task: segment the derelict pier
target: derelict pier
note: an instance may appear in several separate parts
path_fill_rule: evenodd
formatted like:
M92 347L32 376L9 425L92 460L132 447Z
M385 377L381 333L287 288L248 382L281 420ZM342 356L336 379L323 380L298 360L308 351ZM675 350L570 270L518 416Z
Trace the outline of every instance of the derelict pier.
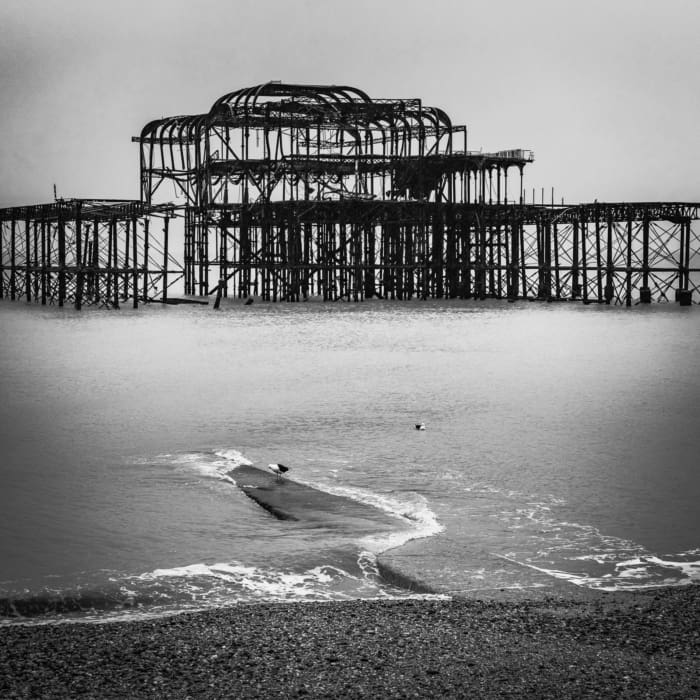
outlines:
M146 125L138 137L140 165L140 201L58 200L49 204L0 209L0 297L54 304L118 306L128 302L171 301L174 288L188 297L256 297L272 301L297 301L315 297L332 300L439 298L568 299L592 303L625 304L672 301L690 305L700 282L700 237L697 232L700 203L648 203L526 204L524 197L524 171L535 155L519 148L487 153L468 149L466 126L454 125L444 110L423 105L421 99L372 99L360 90L346 86L291 85L272 82L224 95L204 114L159 119ZM181 244L175 252L170 234L173 222L181 228Z

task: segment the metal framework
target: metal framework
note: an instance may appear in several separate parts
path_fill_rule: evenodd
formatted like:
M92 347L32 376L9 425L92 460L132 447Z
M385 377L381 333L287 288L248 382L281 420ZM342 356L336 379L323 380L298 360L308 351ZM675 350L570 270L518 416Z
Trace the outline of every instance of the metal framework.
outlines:
M513 278L518 273L520 280L520 291L512 296L546 299L579 299L586 303L623 304L678 301L683 305L691 304L693 293L700 290L700 235L693 225L700 217L700 205L685 203L637 203L613 204L596 202L592 204L544 208L530 207L530 214L523 212L524 227L517 273L512 269Z
M0 294L4 297L117 306L124 301L168 300L168 289L181 278L187 296L229 296L291 302L318 296L325 300L378 298L495 298L576 299L586 302L626 304L676 300L687 305L700 284L700 236L693 227L700 217L700 205L689 203L599 203L555 206L524 204L523 171L534 159L533 152L518 148L490 153L468 150L466 126L453 125L446 112L415 99L371 99L365 92L349 86L292 85L272 82L223 95L207 113L152 120L134 140L140 144L140 201L60 200L51 204L0 210ZM176 216L185 226L182 265L168 252L168 223Z
M534 160L531 152L517 149L494 153L468 152L466 126L454 126L445 111L423 105L420 99L371 99L364 92L348 86L309 86L269 83L227 94L217 100L207 114L162 119L147 124L138 138L140 145L142 200L149 205L164 191L182 198L185 216L185 292L189 294L259 295L264 299L298 300L315 294L330 299L381 296L442 296L445 292L442 257L451 269L462 251L452 250L444 237L447 229L466 239L465 217L455 218L454 203L490 205L508 202L508 171L514 167L521 176L516 190L519 202L524 165Z
M146 207L140 201L60 199L52 203L0 210L0 298L19 299L63 306L67 302L79 309L85 304L116 308L131 299L135 309L140 301L167 300L168 290L182 274L181 266L168 252L168 230L173 211L167 207ZM152 223L162 221L162 229L154 234Z

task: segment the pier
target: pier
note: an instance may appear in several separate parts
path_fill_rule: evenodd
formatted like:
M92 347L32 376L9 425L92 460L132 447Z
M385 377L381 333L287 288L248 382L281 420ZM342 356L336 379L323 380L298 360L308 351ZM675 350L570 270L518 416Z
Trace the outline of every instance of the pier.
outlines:
M136 309L141 301L168 301L168 289L182 276L181 265L168 251L168 229L174 210L168 206L147 207L141 201L60 199L47 204L0 209L0 271L2 278L0 298L63 306L69 303L79 310L84 305L95 305L115 309L128 302Z
M655 302L693 303L700 281L700 204L671 202L562 204L525 202L524 171L535 158L531 151L517 147L488 153L469 149L467 126L455 125L443 110L424 105L420 99L374 99L354 87L295 85L272 82L223 95L204 114L164 118L148 123L133 141L139 144L140 200L58 200L49 204L0 209L0 296L52 304L117 306L171 300L174 289L190 298L259 298L268 301L395 299L429 298L524 299L627 305ZM180 226L182 249L175 254L169 234L173 220Z

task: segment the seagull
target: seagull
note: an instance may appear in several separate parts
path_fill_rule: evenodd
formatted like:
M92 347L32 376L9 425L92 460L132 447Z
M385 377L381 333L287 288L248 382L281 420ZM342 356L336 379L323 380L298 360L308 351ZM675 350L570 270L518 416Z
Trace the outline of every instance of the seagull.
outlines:
M283 474L290 470L287 466L277 463L268 464L267 468L275 474L278 480L280 480Z
M424 423L418 423L416 424L415 425L415 429L418 430L425 430L426 428Z

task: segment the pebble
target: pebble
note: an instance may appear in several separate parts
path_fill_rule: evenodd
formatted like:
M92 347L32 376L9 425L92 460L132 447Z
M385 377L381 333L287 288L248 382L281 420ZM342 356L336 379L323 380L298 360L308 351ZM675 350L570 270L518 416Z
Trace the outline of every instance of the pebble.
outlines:
M700 585L649 593L617 594L587 602L562 598L526 601L463 600L441 601L370 601L241 605L219 610L184 614L154 620L95 624L7 625L0 628L0 698L38 698L293 698L518 697L559 698L602 697L629 698L698 698L700 658Z

